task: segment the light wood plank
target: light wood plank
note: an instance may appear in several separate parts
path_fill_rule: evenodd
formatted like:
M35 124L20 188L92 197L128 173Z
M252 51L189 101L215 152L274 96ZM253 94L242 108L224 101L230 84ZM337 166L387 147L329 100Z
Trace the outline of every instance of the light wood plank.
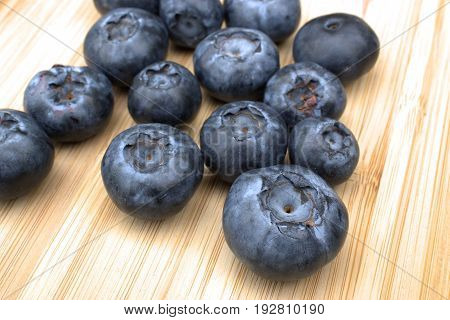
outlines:
M126 109L126 95L116 91L116 104L112 120L106 131L87 142L76 145L58 145L55 165L50 175L34 193L15 201L0 204L0 299L163 299L168 298L241 299L442 299L450 296L449 243L450 214L449 105L449 61L450 17L448 1L440 0L391 1L387 0L351 1L303 0L302 24L316 16L334 12L347 12L361 16L375 29L383 46L378 64L368 75L347 87L349 102L342 120L358 137L361 149L361 159L357 170L350 180L336 189L349 209L350 227L348 239L337 259L308 279L290 283L266 281L253 274L239 263L226 245L221 228L221 214L228 186L213 177L206 176L195 196L181 214L165 222L141 222L124 215L108 199L100 177L100 161L112 137L134 124ZM55 64L85 65L81 54L84 36L99 16L90 0L2 0L0 4L0 96L2 107L22 108L23 91L34 74ZM201 124L219 104L206 96L201 111L187 130L197 141ZM171 47L168 58L192 69L191 52ZM292 38L279 46L283 65L292 62Z

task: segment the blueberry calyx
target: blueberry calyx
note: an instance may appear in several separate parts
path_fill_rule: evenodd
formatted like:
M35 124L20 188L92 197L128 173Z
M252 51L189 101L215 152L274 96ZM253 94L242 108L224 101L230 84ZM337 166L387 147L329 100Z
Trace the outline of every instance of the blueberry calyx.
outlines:
M352 155L353 151L353 145L352 141L353 137L349 131L342 127L343 126L340 122L336 122L329 126L323 128L321 134L321 139L319 139L319 143L321 143L326 151L329 159L334 159L344 161Z
M2 111L1 113L0 111L0 143L4 143L9 137L12 131L13 132L20 133L26 135L27 133L28 132L24 129L26 128L21 128L20 123L13 115L7 112Z
M19 123L15 117L10 114L6 112L1 112L0 115L0 127L2 131L6 129L6 130L10 130L14 127L18 127Z
M219 50L223 57L244 61L251 57L255 54L261 52L261 42L259 38L255 34L241 30L237 30L228 34L225 33L216 35L214 46Z
M139 29L139 20L134 16L132 12L129 12L122 15L117 16L113 16L110 20L107 21L105 25L104 30L106 32L106 36L109 41L125 41L131 38L136 34Z
M230 109L221 116L222 120L222 126L231 128L231 132L233 136L236 141L244 141L253 138L258 137L263 131L266 126L267 122L264 116L260 111L248 104L246 107L239 107L234 109Z
M146 72L143 74L142 79L146 84L147 87L157 89L162 89L166 90L177 87L181 81L181 77L178 71L171 64L165 63L167 64L154 64L147 68Z
M147 173L158 170L156 169L167 164L173 154L173 150L168 137L156 131L150 135L143 133L137 133L128 137L128 142L123 150L124 154L124 159L137 171L141 173Z
M317 90L319 83L318 81L313 79L307 80L299 76L296 80L296 85L285 94L286 98L294 105L295 105L298 110L308 116L314 116L314 110L318 103L319 94Z
M85 84L80 77L75 76L70 68L60 65L56 65L49 71L55 79L48 84L49 94L54 103L59 105L68 106L72 103L76 103L76 99L79 92L84 92Z
M322 222L321 212L326 208L326 199L323 193L303 179L289 172L281 172L275 177L264 177L264 186L258 197L259 199L261 208L267 210L270 214L272 223L275 224L281 233L292 238L301 239L302 237L301 233L308 228L319 226Z
M183 14L179 13L176 13L173 20L169 24L169 29L173 32L179 34L185 33L190 35L191 37L195 37L201 39L207 35L208 31L207 29L197 15L191 12L184 12Z
M338 31L341 27L342 25L339 20L335 19L330 19L324 23L324 27L326 30L334 32L334 31Z

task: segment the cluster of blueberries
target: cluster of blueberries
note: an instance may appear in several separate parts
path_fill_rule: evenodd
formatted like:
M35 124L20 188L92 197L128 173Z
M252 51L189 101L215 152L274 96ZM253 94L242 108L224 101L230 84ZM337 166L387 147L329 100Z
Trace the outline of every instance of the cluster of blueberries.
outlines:
M6 109L0 110L0 200L14 199L35 188L49 174L54 158L54 142L79 142L94 136L106 126L113 110L113 84L129 89L128 106L131 116L139 124L121 133L112 141L103 158L101 172L105 187L113 202L124 212L146 219L164 219L179 212L191 198L202 180L205 165L222 180L232 184L223 212L223 228L226 240L234 254L255 272L268 278L280 280L298 279L309 275L332 260L342 247L348 230L348 215L345 206L331 187L348 179L359 161L359 146L352 132L338 120L344 111L347 99L343 84L358 78L370 70L378 58L379 41L373 30L361 18L346 14L331 14L311 20L300 29L295 38L293 51L295 63L281 68L277 43L286 39L298 28L301 12L299 0L225 0L223 4L218 0L94 0L96 7L103 15L90 30L85 39L84 52L88 67L54 66L49 70L40 72L31 80L25 92L24 106L27 113ZM201 150L189 135L174 127L192 120L202 104L201 84L212 97L227 103L213 112L203 125L200 135ZM195 75L177 63L164 61L170 38L178 46L195 49L193 56ZM291 165L283 164L288 150ZM228 28L220 29L224 19Z

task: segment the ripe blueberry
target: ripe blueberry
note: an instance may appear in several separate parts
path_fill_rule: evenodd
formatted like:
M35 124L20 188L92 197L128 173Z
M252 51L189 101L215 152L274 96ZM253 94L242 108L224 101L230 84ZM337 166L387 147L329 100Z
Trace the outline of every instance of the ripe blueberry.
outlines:
M377 36L370 26L360 18L349 14L338 13L319 17L310 21L303 26L296 36L293 49L295 62L309 61L316 62L340 77L342 81L347 82L356 79L369 71L374 65L379 55L380 42Z
M278 42L285 40L288 37L296 30L300 21L301 13L300 0L225 0L224 4L225 8L225 16L228 27L241 27L260 30L268 35L273 41Z
M288 281L307 277L334 259L342 247L346 237L348 228L348 217L346 208L335 192L329 187L325 181L311 171L302 167L293 165L280 165L250 171L243 174L234 182L227 197L223 213L223 228L226 240L230 248L237 257L254 272L269 279Z
M176 128L162 124L142 124L133 127L121 133L112 141L103 158L101 171L105 187L113 202L123 211L133 216L148 219L163 219L176 214L183 208L192 196L202 179L204 167L203 158L200 150L193 140L186 134Z
M148 123L153 122L174 125L189 121L199 110L202 100L202 95L199 82L193 74L186 68L174 62L157 62L142 70L135 78L128 99L128 106L130 113L136 122L141 123Z
M309 62L288 65L280 70L268 81L265 93L264 102L271 106L280 113L288 125L288 127L292 127L298 122L308 117L328 117L338 119L342 114L346 105L346 94L343 86L340 81L336 76L319 65Z
M130 7L138 8L143 9L150 12L154 14L159 14L159 0L94 0L94 3L97 9L100 13L104 14L109 11L117 8Z
M50 139L34 120L31 116L23 112L7 109L0 109L0 200L9 200L17 198L27 193L36 188L49 173L53 164L54 156L54 147Z
M338 121L330 119L323 119L309 118L298 123L292 130L289 143L289 152L291 163L301 165L311 169L331 184L338 184L343 182L351 176L357 165L359 158L359 147L356 139L350 130Z
M179 46L190 48L195 48L198 43L208 35L215 31L220 29L223 19L223 7L219 0L165 0L160 2L160 15L168 29L171 39Z
M200 135L202 151L205 157L205 162L212 172L217 173L220 178L227 182L232 182L243 172L253 169L283 163L287 149L287 130L283 120L268 106L259 102L242 101L228 104L221 107L217 110L205 121Z
M226 101L249 100L261 100L265 85L270 78L279 68L279 54L277 48L270 38L260 31L241 28L228 28L214 33L203 40L197 47L194 54L194 66L195 72L201 83L209 92L212 96L220 100Z
M143 68L153 63L164 59L168 48L168 33L163 23L160 18L148 12L141 9L131 8L120 8L110 11L105 15L91 28L86 37L84 45L84 54L88 65L93 68L103 72L108 76L113 83L122 86L130 85L135 75L139 73Z
M111 83L105 75L87 67L76 67L56 65L49 70L40 72L31 80L25 92L24 101L25 110L32 116L52 139L63 142L76 142L84 140L95 135L105 127L113 110L114 101Z

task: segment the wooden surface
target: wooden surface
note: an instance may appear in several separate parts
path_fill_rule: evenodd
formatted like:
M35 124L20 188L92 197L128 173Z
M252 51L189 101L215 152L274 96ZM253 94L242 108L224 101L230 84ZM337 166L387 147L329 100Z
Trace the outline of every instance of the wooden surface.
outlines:
M402 1L383 0L349 1L303 0L302 24L316 16L339 11L361 15L376 31L383 46L377 65L368 75L347 87L349 103L342 120L357 136L361 149L360 163L351 180L337 188L349 210L350 226L348 238L338 258L310 278L295 283L280 283L263 280L250 272L235 259L225 242L221 228L221 217L227 186L213 177L206 176L194 198L180 215L168 221L143 223L121 213L107 197L100 175L100 161L109 143L116 134L133 125L126 108L126 95L118 93L113 119L105 132L87 142L75 145L57 145L56 162L50 175L35 192L18 200L0 204L0 298L7 299L163 299L169 298L272 299L361 299L445 299L450 295L449 242L450 212L449 174L449 44L450 5L444 0ZM0 106L22 109L23 90L33 74L57 64L83 65L82 45L85 34L99 16L90 0L0 0ZM196 140L202 123L217 105L208 96L189 131ZM191 52L171 48L168 58L192 69ZM280 46L283 66L292 62L292 38Z

